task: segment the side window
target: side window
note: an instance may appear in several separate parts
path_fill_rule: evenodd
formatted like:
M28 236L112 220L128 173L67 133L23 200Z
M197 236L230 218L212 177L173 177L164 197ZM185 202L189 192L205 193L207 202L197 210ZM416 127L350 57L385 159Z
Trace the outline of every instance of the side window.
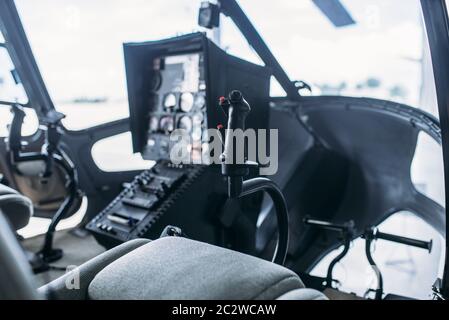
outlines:
M27 108L25 110L26 116L22 128L22 136L28 136L32 135L38 130L39 124L38 118L34 110L35 109ZM0 138L8 136L9 132L9 128L8 128L12 121L12 114L9 109L9 107L0 105Z
M17 102L25 104L29 101L22 85L21 84L5 45L5 41L2 34L0 32L0 101L9 102ZM33 109L26 108L26 116L22 130L22 135L31 135L38 129L38 119ZM4 105L0 105L0 137L4 137L8 135L8 126L11 122L12 116L8 106Z
M0 100L3 101L12 102L27 103L28 100L19 79L9 55L8 52L3 43L0 46Z
M416 189L423 194L444 207L445 205L445 194L444 179L442 173L444 171L442 149L440 145L432 138L427 134L421 131L418 136L417 145L411 167L411 179Z
M423 220L410 212L402 211L391 216L378 226L380 231L423 240L434 240L431 253L422 249L382 240L376 241L372 248L372 255L383 276L384 289L385 293L392 293L412 297L418 299L430 299L432 285L437 277L441 276L444 265L445 248L444 239L437 231ZM333 271L333 277L339 281L339 289L345 292L354 292L362 297L366 292L367 288L373 288L377 286L376 277L366 258L365 251L365 240L360 237L354 240L348 253L335 267ZM330 263L341 251L341 247L330 252L312 269L311 274L316 276L325 277Z
M133 154L132 147L131 133L129 132L124 133L109 137L101 140L95 143L92 148L92 156L95 163L101 171L110 172L150 169L154 165L154 161L143 160L141 154ZM118 149L117 146L121 146Z

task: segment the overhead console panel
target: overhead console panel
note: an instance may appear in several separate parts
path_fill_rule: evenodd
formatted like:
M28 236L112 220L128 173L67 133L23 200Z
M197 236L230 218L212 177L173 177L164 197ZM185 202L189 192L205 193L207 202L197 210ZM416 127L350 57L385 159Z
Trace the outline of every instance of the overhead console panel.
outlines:
M207 129L226 123L225 114L217 107L219 97L235 89L241 90L251 105L255 106L248 119L248 128L267 128L269 114L268 107L270 72L266 67L256 65L227 54L200 32L165 40L139 43L130 43L124 44L131 126L134 152L140 152L144 159L157 160L168 160L171 146L170 135L175 129L185 129L190 135L191 144L190 157L194 162L202 158L202 152L208 152L207 144L208 140Z

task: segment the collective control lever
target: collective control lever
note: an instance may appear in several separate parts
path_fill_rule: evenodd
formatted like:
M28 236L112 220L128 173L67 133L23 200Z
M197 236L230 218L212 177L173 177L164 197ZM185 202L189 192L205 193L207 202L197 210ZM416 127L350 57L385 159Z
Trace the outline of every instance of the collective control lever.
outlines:
M227 99L223 97L220 98L220 105L228 118L227 129L229 129L225 131L225 140L224 151L221 156L222 161L229 161L229 158L232 154L232 163L236 164L236 149L233 145L232 134L234 130L241 129L243 132L245 129L245 125L246 119L248 115L251 110L250 106L243 96L241 92L237 90L233 90L229 95L229 98Z
M246 127L245 122L248 115L251 110L250 106L243 96L241 92L237 90L232 90L228 98L221 97L219 103L220 107L222 108L228 119L227 127L225 133L224 150L220 157L222 164L222 174L228 177L228 194L230 198L235 198L240 196L242 192L243 177L249 174L250 167L258 167L257 163L245 160L242 164L238 156L238 149L233 139L235 130L240 130L244 131ZM245 152L245 148L240 148L243 152Z
M234 140L234 131L240 129L245 131L245 122L248 115L251 110L250 106L240 91L234 90L229 94L228 98L220 98L219 105L228 117L227 130L225 130L225 135L224 150L220 157L222 162L221 167L222 175L227 177L228 183L228 194L229 198L238 198L261 191L265 191L272 199L276 212L278 231L278 240L275 252L272 261L278 264L284 265L287 253L289 239L288 220L288 212L285 199L279 187L271 180L265 177L258 177L243 181L243 177L248 175L250 167L258 167L257 163L245 160L244 163L238 163L237 150Z
M379 269L374 260L371 252L371 248L372 242L380 239L403 244L420 248L428 250L429 253L431 253L432 247L432 240L426 241L405 237L387 233L380 232L377 227L371 227L366 229L364 234L361 236L366 240L365 245L365 250L366 256L368 261L375 273L377 278L377 289L368 289L367 294L370 290L375 292L375 299L378 300L382 299L383 289L383 279L382 274Z

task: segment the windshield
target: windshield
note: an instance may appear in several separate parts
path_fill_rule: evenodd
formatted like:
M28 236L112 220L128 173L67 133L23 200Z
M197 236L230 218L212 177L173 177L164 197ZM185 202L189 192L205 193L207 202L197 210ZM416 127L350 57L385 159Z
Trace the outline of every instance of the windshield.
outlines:
M343 95L372 97L396 101L423 108L436 116L436 106L433 81L423 29L419 0L392 1L388 0L347 0L341 1L356 23L345 27L336 28L310 0L279 0L275 6L271 0L240 0L239 3L252 21L292 80L302 80L312 85L314 95ZM67 114L64 125L71 129L79 129L128 116L122 42L154 40L202 29L197 26L197 12L201 1L181 0L171 0L169 6L165 0L135 1L131 7L128 2L116 0L103 0L93 1L81 0L39 1L39 5L30 0L16 0L17 7L41 71L57 109ZM216 39L224 49L233 54L255 62L261 62L229 19L222 16L220 35ZM284 90L273 80L272 95L282 95Z
M42 0L38 2L30 0L17 0L16 5L34 54L45 82L56 108L68 116L62 121L67 128L77 130L122 118L128 117L128 110L125 71L122 46L124 42L152 40L169 37L181 32L188 33L197 28L197 11L201 2L188 0L177 0L168 6L166 0L137 0L132 2L117 0L99 0L95 1L81 0Z
M416 0L393 1L389 0L345 0L341 1L356 23L343 27L335 27L312 1L277 1L275 5L270 1L260 1L240 0L241 6L262 35L276 57L292 80L303 80L313 86L313 94L359 96L373 97L405 103L417 107L421 107L437 116L432 69L430 65L429 48L424 34L420 2ZM237 30L227 18L222 25L221 45L231 52L242 56L255 62L259 60L239 35ZM274 87L275 94L284 94L279 87Z

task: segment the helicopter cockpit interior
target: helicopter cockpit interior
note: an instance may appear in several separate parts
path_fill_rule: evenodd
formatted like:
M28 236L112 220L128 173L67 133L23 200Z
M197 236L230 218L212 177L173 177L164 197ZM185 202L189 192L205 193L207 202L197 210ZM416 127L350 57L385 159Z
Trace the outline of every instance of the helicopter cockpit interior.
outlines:
M445 202L436 199L416 184L413 169L422 135L426 136L444 162L441 168L432 169L440 179L448 174L449 124L445 96L449 78L440 72L449 62L441 45L449 36L438 32L448 18L445 1L415 1L425 41L420 67L430 73L437 114L394 100L335 94L313 95L318 86L305 80L293 81L241 6L238 0L203 1L193 4L199 30L162 38L140 38L122 42L119 53L125 78L120 89L126 91L126 117L74 131L66 126L71 114L56 108L39 69L41 65L21 20L32 13L22 1L0 0L0 49L5 51L7 59L0 56L0 72L0 89L8 85L21 87L27 99L10 98L0 93L0 116L9 119L0 147L0 299L50 299L101 300L105 299L312 300L397 300L426 299L445 300L449 293L446 235L447 231ZM424 287L415 285L416 295L384 271L389 264L380 262L384 243L394 246L396 253L416 252L428 273ZM129 170L107 170L100 166L93 155L99 142L127 132L132 151L147 167ZM358 22L341 0L312 0L307 3L335 28L349 28ZM219 30L224 18L229 19L261 62L236 56L220 43ZM104 103L107 98L84 96L71 101L78 109ZM115 163L133 161L116 156L125 147L112 141L104 154ZM45 231L29 236L24 235L36 217L46 221ZM413 227L422 222L431 232L411 234L402 232L409 220ZM356 271L362 260L372 282L359 280ZM112 107L86 116L81 122L114 113ZM34 113L39 127L31 136L24 133ZM381 87L380 80L369 78L359 89ZM415 266L415 261L390 259L391 264ZM284 96L272 96L273 82L283 89ZM67 26L77 29L77 8L68 6L76 19ZM387 221L406 211L399 222L392 226ZM402 91L396 86L389 89L392 97L399 97ZM361 290L344 287L351 277ZM420 275L409 271L409 282L416 283ZM103 49L99 38L97 45L83 53ZM68 228L62 226L79 219ZM108 78L115 76L114 66ZM53 42L39 45L58 46ZM93 84L86 78L86 88ZM448 187L438 190L444 195Z

